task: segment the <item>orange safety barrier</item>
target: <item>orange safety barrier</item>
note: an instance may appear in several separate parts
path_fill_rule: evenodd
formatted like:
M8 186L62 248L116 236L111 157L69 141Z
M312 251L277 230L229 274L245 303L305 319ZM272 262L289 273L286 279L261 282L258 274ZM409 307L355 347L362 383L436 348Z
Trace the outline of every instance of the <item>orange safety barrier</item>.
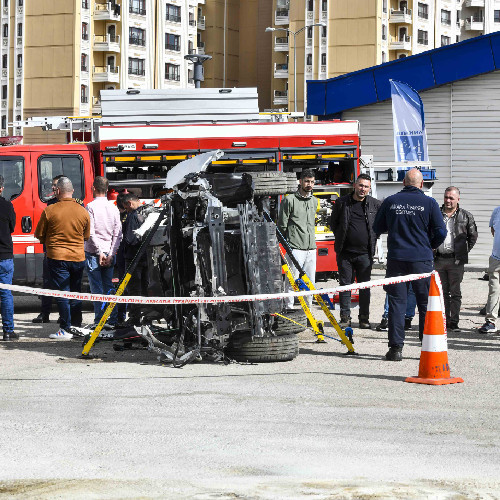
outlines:
M447 336L445 332L443 311L440 290L436 281L436 275L432 274L429 292L428 305L425 320L418 377L407 377L405 382L435 385L441 385L457 383L464 383L463 379L456 377L451 379L447 350Z

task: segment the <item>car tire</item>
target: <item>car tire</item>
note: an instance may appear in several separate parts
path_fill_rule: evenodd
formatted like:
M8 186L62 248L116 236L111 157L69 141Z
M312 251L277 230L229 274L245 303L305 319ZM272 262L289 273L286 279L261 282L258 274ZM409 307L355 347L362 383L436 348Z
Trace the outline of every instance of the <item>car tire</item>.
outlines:
M249 336L238 337L230 341L226 349L226 355L233 360L244 362L271 362L288 361L293 359L299 354L299 348L298 339L296 334L289 334L291 335L276 336L254 337L253 339Z

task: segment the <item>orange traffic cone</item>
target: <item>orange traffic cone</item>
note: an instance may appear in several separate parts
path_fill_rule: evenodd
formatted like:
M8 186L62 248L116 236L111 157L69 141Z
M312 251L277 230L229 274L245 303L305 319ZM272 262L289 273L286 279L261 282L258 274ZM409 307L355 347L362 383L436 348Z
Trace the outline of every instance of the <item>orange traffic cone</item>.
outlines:
M444 327L444 320L441 300L439 288L436 282L435 273L431 278L427 311L425 320L418 377L408 377L404 382L408 382L433 385L443 385L464 382L462 378L450 378L450 370L448 362L447 345L447 338Z

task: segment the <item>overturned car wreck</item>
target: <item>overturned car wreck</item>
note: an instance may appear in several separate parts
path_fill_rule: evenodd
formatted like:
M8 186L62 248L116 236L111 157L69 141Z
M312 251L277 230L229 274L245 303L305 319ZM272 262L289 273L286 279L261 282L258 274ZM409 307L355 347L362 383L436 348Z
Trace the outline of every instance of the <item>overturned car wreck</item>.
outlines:
M167 193L162 198L162 207L146 207L147 219L138 232L148 240L147 246L150 280L150 295L172 297L208 297L282 293L284 289L275 223L264 220L263 211L273 209L273 196L294 191L297 185L296 175L277 172L219 173L210 169L211 162L222 155L222 151L215 151L181 162L168 173L165 186ZM157 353L161 361L183 364L196 358L214 361L241 361L258 362L291 360L298 355L298 334L304 327L275 315L283 311L283 299L273 299L264 301L148 306L144 309L143 326L136 329L142 341L147 341L149 349ZM305 317L301 311L293 314L295 321L304 323ZM114 339L128 337L117 331Z

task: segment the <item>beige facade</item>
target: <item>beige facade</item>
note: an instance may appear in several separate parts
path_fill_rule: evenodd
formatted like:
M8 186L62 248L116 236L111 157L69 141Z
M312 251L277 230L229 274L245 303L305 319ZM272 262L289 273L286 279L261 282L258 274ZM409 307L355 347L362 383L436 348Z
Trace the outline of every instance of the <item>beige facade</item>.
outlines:
M271 89L274 108L303 111L306 107L306 81L311 79L318 80L330 78L419 53L480 35L500 30L500 2L496 0L273 0L273 13L269 27L274 30L267 34L272 40L272 82ZM297 86L297 106L295 106L295 81ZM324 27L310 25L325 23ZM295 57L297 62L296 71L294 65Z

